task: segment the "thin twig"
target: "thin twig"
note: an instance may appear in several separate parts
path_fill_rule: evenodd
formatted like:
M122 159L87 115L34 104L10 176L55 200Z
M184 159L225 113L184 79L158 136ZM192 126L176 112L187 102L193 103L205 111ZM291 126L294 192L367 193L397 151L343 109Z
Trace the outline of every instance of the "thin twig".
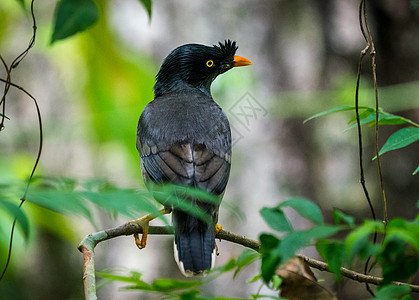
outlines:
M354 280L354 281L368 283L376 285L380 285L384 278L368 275L362 274L346 268L342 267L340 269L341 274L345 277ZM298 255L303 258L306 263L310 266L321 271L328 271L328 267L326 263L322 261L316 260L306 256ZM404 285L409 286L412 292L419 293L419 285L408 284L403 282L393 281L392 284L397 285Z
M372 217L375 222L376 216L366 184L363 163L363 151L362 134L362 130L360 121L359 106L359 97L360 77L362 65L362 60L369 48L368 44L361 52L359 60L357 78L356 82L355 101L355 109L357 126L358 134L358 144L359 158L360 178L360 182L371 211Z
M12 69L16 68L19 64L26 56L34 45L35 44L37 27L35 15L34 10L34 0L31 0L31 12L33 33L28 45L26 49L20 54L15 58L9 67L5 61L0 54L0 59L2 63L5 68L7 75L6 80L0 78L0 81L4 82L5 86L2 97L0 103L3 107L2 108L2 113L0 125L0 131L4 128L5 115L6 109L6 97L11 86L15 87L22 91L33 100L36 108L38 120L39 128L39 144L37 156L33 167L30 175L28 179L25 191L22 197L19 206L20 210L26 199L27 194L29 189L30 183L37 168L40 158L42 151L43 140L42 121L40 110L36 99L29 93L21 87L11 82L11 75ZM8 268L10 261L11 257L14 233L15 227L17 221L17 217L16 215L12 224L8 253L6 263L4 268L0 276L0 281L2 280Z
M381 167L379 149L379 102L377 81L376 68L376 51L375 46L371 32L368 23L366 9L364 3L364 13L363 15L368 37L368 42L371 49L370 53L372 61L371 64L375 96L375 109L376 107L375 116L375 148L377 164L377 169L380 183L380 187L383 201L383 209L384 213L383 220L385 226L387 225L388 221L387 204L385 192L383 182L382 172Z
M34 0L31 0L31 13L33 33L29 43L26 49L15 58L9 67L1 56L0 57L7 74L7 81L11 82L11 75L12 69L16 68L19 64L26 56L34 45L35 44L37 27L36 23L36 19L34 13ZM6 101L6 97L8 93L10 86L9 84L6 84L3 93L1 101L0 100L0 105L3 105L2 112L2 116L0 125L0 129L4 128L5 113Z
M78 247L79 251L83 254L83 281L86 300L92 300L97 299L96 292L94 257L94 249L98 243L120 236L127 236L135 234L141 234L142 230L141 226L133 222L128 222L117 227L101 231L87 235L80 243ZM217 239L229 241L257 251L260 251L260 242L222 229L215 237ZM342 267L340 271L343 276L359 282L363 282L378 285L383 281L383 278L363 274ZM328 265L324 262L305 256L299 255L308 265L321 271L328 271ZM149 226L148 235L158 235L173 234L173 228L169 226ZM409 286L412 292L419 292L419 286L400 282L392 282L396 285L405 285Z
M0 101L0 105L2 105L2 113L0 125L0 132L4 127L4 123L6 116L6 96L8 92L10 86L9 84L5 84L3 92L2 98ZM0 59L6 71L7 75L6 79L8 81L12 80L10 78L10 70L7 64L1 55L0 54Z
M359 9L359 14L358 14L360 29L366 43L365 48L361 51L359 60L356 87L355 104L356 118L358 130L359 157L360 169L360 181L366 198L369 205L373 220L376 221L376 217L374 209L366 186L363 165L363 153L362 138L362 134L359 111L359 92L360 80L362 65L362 61L368 50L373 47L372 43L372 39L368 24L367 19L366 5L365 0L360 0ZM368 275L368 268L371 257L370 255L365 263L364 270L364 275ZM376 148L378 148L378 121L376 121ZM375 296L367 281L366 283L366 288L369 293L373 296ZM375 232L373 236L373 243L375 244L377 240L377 232ZM378 108L376 110L376 119L378 119L378 113L379 115ZM368 37L365 31L364 26L366 26Z
M20 210L26 199L30 184L39 163L42 151L43 143L43 131L42 120L39 106L35 97L33 96L22 87L11 82L0 78L0 81L5 83L20 90L33 100L36 110L38 118L39 132L39 143L37 156L29 178L27 182L26 187L24 194L20 200L19 208ZM7 258L5 266L0 276L0 280L2 280L7 270L11 258L13 239L14 235L14 231L17 220L17 215L14 219L11 230L9 246Z
M358 133L359 158L360 176L360 182L362 186L363 190L371 211L373 220L376 220L375 212L369 194L366 184L363 163L363 154L362 131L359 110L359 93L362 64L363 59L367 52L370 48L370 45L367 39L363 28L362 15L362 11L365 6L364 0L360 0L359 15L360 13L360 24L362 33L367 42L367 44L360 54L358 66L357 78L356 82L355 101L355 108L356 118Z

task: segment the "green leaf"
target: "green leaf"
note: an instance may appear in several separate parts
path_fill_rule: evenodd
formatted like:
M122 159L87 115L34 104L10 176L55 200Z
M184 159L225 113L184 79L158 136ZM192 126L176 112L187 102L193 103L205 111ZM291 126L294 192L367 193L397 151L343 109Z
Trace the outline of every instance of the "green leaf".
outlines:
M345 246L343 242L339 241L327 240L323 239L316 242L316 247L319 253L322 257L328 264L328 269L335 274L337 279L340 280L342 279L342 275L340 269L343 263L345 252Z
M4 115L0 113L0 117L4 117L5 119L10 120L10 118L5 115Z
M380 112L379 115L379 125L397 125L409 123L408 120L402 117L394 115L387 113ZM366 117L362 114L360 114L360 126L368 124L369 128L375 125L376 117L375 111L374 110L371 114L370 111L365 111L364 113L368 114L369 113L370 114ZM357 123L353 123L351 126L346 129L345 128L345 132L349 130L357 127Z
M190 300L201 299L198 297L197 296L201 293L197 290L190 290L192 291L188 291L182 292L182 293L177 296L179 296L178 299L182 300ZM169 298L168 296L168 299L176 299L178 298Z
M75 214L85 216L89 221L93 222L92 216L90 211L84 200L78 197L77 193L61 191L53 190L41 190L31 189L28 195L27 201L37 205L54 211L59 213L70 214Z
M369 123L375 120L375 113L371 114L367 117L362 119L360 117L360 124L361 126ZM357 121L350 126L343 131L345 132L357 127Z
M341 229L337 226L324 225L321 225L305 230L291 232L281 239L281 242L278 248L278 253L277 253L280 257L280 264L284 263L296 254L298 250L309 245L312 241L318 238L322 238L330 236L338 232Z
M27 201L62 214L74 214L83 216L93 223L91 211L94 206L105 210L113 215L122 214L132 218L138 218L142 213L155 214L168 224L166 218L162 217L156 202L152 197L152 193L145 191L139 191L135 189L126 189L118 188L106 181L96 179L83 182L67 178L49 178L36 178L31 189L28 194Z
M408 232L409 230L409 233L416 235L418 238L419 241L419 215L418 215L415 217L417 218L412 221L407 221L406 223L406 227L405 227Z
M140 2L146 10L148 14L149 18L150 19L151 19L152 11L152 0L139 0Z
M221 205L230 211L239 218L239 219L243 217L242 213L239 208L234 206L226 201L221 201L222 199L218 196L210 193L204 190L199 189L194 187L188 187L170 184L159 185L155 184L151 186L149 184L149 188L154 191L159 193L163 193L166 197L173 196L177 198L184 199L183 201L187 203L191 202L184 200L190 198L199 199L199 201L208 203L213 204L218 206ZM167 201L165 199L159 199L163 202ZM195 209L193 205L192 209Z
M253 283L257 281L262 278L262 275L260 274L258 274L256 275L252 278L248 280L247 279L247 283Z
M158 209L154 200L150 197L151 195L147 192L141 192L134 189L113 189L113 190L101 192L86 191L74 192L74 195L89 201L101 208L113 213L122 214L131 218L138 218L141 212L150 213L161 216L160 210ZM84 201L84 205L88 205L88 201ZM160 218L164 221L166 218Z
M55 12L54 21L55 25L51 40L51 44L58 40L64 39L84 30L90 27L97 21L98 17L98 10L95 4L92 0L62 0L57 3Z
M260 258L260 254L253 250L247 249L245 250L244 250L237 260L236 265L237 263L237 267L234 273L233 278L235 278L242 269L250 264L254 262Z
M412 127L408 127L399 130L390 136L384 145L379 152L379 156L389 151L397 149L408 146L410 144L419 140L419 128ZM375 156L374 159L376 158Z
M152 284L152 288L156 291L165 292L169 292L178 290L191 288L196 287L202 285L202 281L186 281L182 280L166 279L156 279Z
M163 204L167 206L172 206L188 213L202 220L207 223L212 223L212 217L203 209L197 205L193 199L198 199L201 201L209 203L216 205L220 205L221 199L212 195L205 191L197 190L199 189L193 188L183 187L171 184L162 185L154 184L148 188L153 191L153 195L156 200Z
M262 256L261 271L262 277L265 283L268 283L271 279L280 263L280 259L277 255L270 254L263 257Z
M383 112L380 108L379 113L379 125L398 125L407 123L417 127L419 127L419 124L416 123L406 118L386 112ZM359 113L360 125L369 124L369 126L374 126L376 118L376 112L375 108L364 106L358 106L359 110L365 110ZM312 119L330 114L344 111L355 110L355 106L342 106L330 109L317 114L303 121L305 123ZM353 125L351 126L344 131L357 127L356 116L348 122Z
M13 219L16 218L17 225L21 228L23 234L26 239L29 237L29 228L30 230L28 219L21 208L17 205L11 202L7 201L0 200L0 208L3 208Z
M412 175L416 175L419 171L419 164L418 166L414 172L413 171Z
M221 201L219 197L206 191L197 188L191 187L180 186L172 184L158 185L154 184L152 188L153 191L157 191L162 192L166 194L184 198L189 197L198 199L201 201L217 205L221 205Z
M259 239L261 243L261 252L266 252L270 251L274 249L278 246L280 241L278 238L271 234L267 234L263 233L259 236Z
M259 237L261 244L262 263L261 264L261 275L265 283L269 283L269 282L274 274L277 267L280 263L281 259L276 250L278 249L280 244L280 240L274 236L269 234L261 234Z
M215 273L218 272L220 274L228 272L232 270L236 267L237 263L235 259L231 258L226 264L215 268L211 270L211 273Z
M402 280L416 273L419 268L419 262L417 258L419 251L419 225L417 221L409 222L401 218L397 218L391 220L387 225L387 232L382 244L382 248L377 257L377 261L381 264L384 279L382 284L384 284L397 280Z
M281 286L282 282L283 281L281 277L277 275L274 275L272 278L272 282L271 289L275 290L279 290L280 286Z
M379 114L379 120L378 124L381 125L399 125L409 123L408 120L400 116L399 116L384 112ZM374 120L369 126L371 127L375 125L375 113L374 115Z
M379 288L375 293L375 300L388 300L399 299L399 297L405 294L410 292L410 287L407 285L393 285L389 284L391 285L386 285Z
M212 222L212 217L203 209L199 207L191 202L176 195L171 195L164 192L153 192L154 195L159 202L164 203L165 206L171 206L188 213L200 219L208 224Z
M380 112L378 118L379 116L378 123L380 125L399 125L408 123L409 120L406 119L400 116L391 114L386 112ZM371 127L375 125L376 117L376 113L374 112L366 119L368 122L370 127Z
M142 274L138 272L131 271L129 276L119 275L106 272L96 272L96 275L110 280L123 282L132 284L125 287L123 289L136 290L141 290L159 292L166 293L175 291L180 290L193 288L201 285L204 283L201 281L189 281L169 279L158 279L154 280L151 284L145 283L141 278Z
M384 232L384 227L383 223L379 222L365 221L363 225L360 226L351 232L347 237L345 241L345 247L346 257L350 265L355 255L359 255L363 258L367 257L378 252L379 250L378 246L370 243L368 239L370 235L376 231L379 232Z
M278 205L278 208L286 207L290 207L297 211L302 217L304 217L309 220L316 224L322 224L324 223L321 211L319 207L314 203L306 199L302 198L292 198L292 199L285 201Z
M362 120L368 117L372 114L376 115L375 114L375 109L373 108L368 108L361 112L359 114L359 119ZM356 123L357 121L357 119L355 115L348 123L349 124Z
M347 215L341 211L337 209L334 209L332 213L333 219L335 224L341 224L342 221L346 223L351 226L353 226L355 221L354 217Z
M383 243L384 245L388 239L392 239L394 237L400 239L414 247L415 249L419 250L419 225L416 223L408 222L404 219L400 218L397 218L390 221L387 226L387 233Z
M143 290L151 291L153 290L152 286L141 280L142 274L137 272L131 272L131 276L118 275L105 272L96 272L96 275L110 280L134 284L126 288L131 288Z
M292 231L280 240L276 237L270 234L261 234L259 237L261 244L262 263L261 270L263 280L267 283L270 281L276 269L279 265L285 263L290 258L294 256L298 250L310 244L314 239L327 237L336 233L340 230L340 226L320 225L307 230L297 231Z
M412 121L403 117L386 112L380 111L378 118L378 125L394 125L409 124L414 126L419 127L419 124ZM375 126L376 116L375 109L369 108L363 112L359 114L360 121L360 125L368 124L369 127ZM345 132L349 130L357 127L356 118L355 116L348 124L354 123L344 131Z
M383 276L383 285L387 284L393 281L405 279L416 273L419 267L419 262L417 256L418 252L409 248L403 240L397 237L393 236L391 239L387 239L383 249L378 256L377 260L380 264L382 268Z
M379 114L379 125L393 125L408 124L412 125L416 127L419 127L419 124L418 124L414 122L409 119L405 118L401 116L392 114L387 112L382 112L382 118ZM369 126L374 126L375 124L375 119L374 122Z
M355 108L354 106L339 106L341 107L336 107L319 113L312 116L304 120L303 123L305 123L315 118L316 118L330 114L340 112L352 110L356 109ZM365 108L367 107L362 107Z
M16 0L21 7L24 8L25 8L25 4L24 0Z
M260 213L267 224L273 229L279 231L291 231L292 227L281 208L275 207L272 208L264 207L260 210Z

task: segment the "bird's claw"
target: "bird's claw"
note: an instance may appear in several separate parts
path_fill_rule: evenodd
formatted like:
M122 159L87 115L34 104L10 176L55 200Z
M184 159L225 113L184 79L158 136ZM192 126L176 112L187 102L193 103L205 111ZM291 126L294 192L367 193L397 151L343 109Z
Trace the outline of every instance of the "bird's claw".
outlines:
M223 227L221 225L217 224L214 226L214 233L215 237L222 229L223 231Z
M139 234L134 234L135 243L140 250L146 247L147 238L148 232L145 232L143 228L143 233L141 239L139 238Z
M142 228L142 236L140 240L139 235L138 233L134 234L135 243L139 249L143 249L146 247L147 237L148 237L149 223L151 221L157 217L156 215L149 214L139 219L130 221L131 223L135 223L136 224ZM160 211L162 215L163 214L167 214L171 212L171 208L165 208Z
M140 219L131 221L131 222L136 224L140 226L142 229L142 236L140 240L139 235L140 234L136 233L134 235L135 243L139 249L142 249L146 247L147 235L148 237L149 222L152 220L149 215L146 216L141 218Z
M223 227L221 225L217 224L215 225L214 226L214 236L216 236L222 229L223 231ZM215 252L216 256L219 256L219 253L217 244L215 241Z

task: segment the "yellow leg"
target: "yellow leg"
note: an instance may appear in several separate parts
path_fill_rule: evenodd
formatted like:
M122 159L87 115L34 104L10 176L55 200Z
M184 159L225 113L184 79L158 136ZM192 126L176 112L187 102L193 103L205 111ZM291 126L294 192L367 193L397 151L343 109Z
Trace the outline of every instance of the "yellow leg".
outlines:
M139 238L139 234L134 234L135 243L139 249L142 249L146 247L146 243L148 234L149 226L149 222L156 218L157 216L158 215L149 214L139 219L130 221L130 222L134 223L138 225L142 228L143 233L142 234L141 241ZM160 210L161 214L167 214L171 212L173 210L170 208L164 208Z
M218 224L214 225L214 236L215 236L222 230L223 230L222 226ZM219 253L217 243L215 242L216 257L217 256L219 256Z

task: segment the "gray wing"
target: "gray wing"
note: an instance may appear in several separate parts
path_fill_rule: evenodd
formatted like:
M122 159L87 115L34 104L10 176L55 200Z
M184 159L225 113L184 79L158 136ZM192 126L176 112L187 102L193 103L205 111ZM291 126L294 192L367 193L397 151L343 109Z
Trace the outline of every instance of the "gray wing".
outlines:
M231 157L230 153L220 152L216 154L204 144L182 142L178 142L170 146L168 150L159 150L156 145L151 145L139 142L140 159L143 175L146 183L150 181L157 183L163 183L168 182L177 183L194 186L212 193L219 195L223 193L226 187L230 171Z
M137 148L139 152L142 171L146 184L151 181L155 183L162 183L169 182L194 186L220 196L224 191L229 177L231 158L231 133L227 118L219 106L210 98L206 98L200 94L177 95L160 98L148 104L140 118L137 131ZM184 101L186 95L190 101Z

